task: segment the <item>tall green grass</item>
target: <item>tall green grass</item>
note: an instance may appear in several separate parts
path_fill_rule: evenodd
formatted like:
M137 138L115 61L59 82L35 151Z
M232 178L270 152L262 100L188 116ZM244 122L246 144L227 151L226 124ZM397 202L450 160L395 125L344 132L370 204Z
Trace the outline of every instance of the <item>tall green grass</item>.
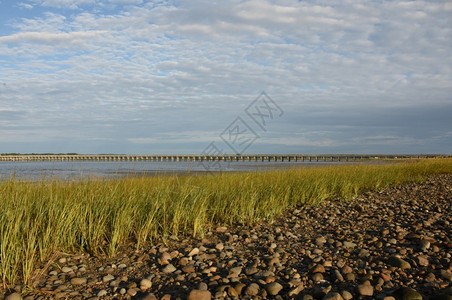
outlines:
M172 176L129 178L115 180L93 179L67 182L62 180L42 180L38 182L25 182L12 178L0 183L0 279L3 286L19 282L30 283L38 264L47 262L59 252L86 252L96 255L114 255L120 245L130 242L135 243L137 248L143 247L145 243L164 239L171 235L189 234L196 236L201 235L217 224L237 224L251 225L262 219L272 220L287 208L300 204L314 205L328 198L350 199L364 190L372 190L411 181L418 181L432 174L452 172L452 159L429 159L414 162L384 165L347 165L312 168L302 168L278 171L239 173L224 173L212 176Z

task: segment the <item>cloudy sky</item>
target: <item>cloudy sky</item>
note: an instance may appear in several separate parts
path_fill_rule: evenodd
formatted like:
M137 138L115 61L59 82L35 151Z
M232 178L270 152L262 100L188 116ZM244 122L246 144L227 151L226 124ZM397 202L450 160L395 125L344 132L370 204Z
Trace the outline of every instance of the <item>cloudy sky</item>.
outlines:
M201 153L210 147L230 153L452 153L452 1L356 1L234 0L230 1L176 0L0 0L0 152L157 153Z

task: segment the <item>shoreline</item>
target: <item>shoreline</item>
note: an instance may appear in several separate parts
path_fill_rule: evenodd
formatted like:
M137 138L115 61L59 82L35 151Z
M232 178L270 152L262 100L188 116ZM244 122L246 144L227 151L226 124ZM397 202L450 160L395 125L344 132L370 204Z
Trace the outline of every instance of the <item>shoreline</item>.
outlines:
M169 236L166 245L162 243L135 251L132 245L120 248L113 258L98 258L88 255L60 255L56 262L42 269L43 276L36 279L36 290L32 293L23 293L30 299L55 299L60 298L83 299L100 297L104 299L185 299L196 294L198 299L223 298L250 299L340 299L363 297L378 299L398 299L409 294L416 300L421 294L424 299L448 299L452 298L451 225L452 174L430 176L426 182L405 184L373 192L365 192L352 201L327 200L315 206L302 205L287 210L272 223L261 222L252 227L238 226L219 227L207 233L202 239L185 236L175 237Z

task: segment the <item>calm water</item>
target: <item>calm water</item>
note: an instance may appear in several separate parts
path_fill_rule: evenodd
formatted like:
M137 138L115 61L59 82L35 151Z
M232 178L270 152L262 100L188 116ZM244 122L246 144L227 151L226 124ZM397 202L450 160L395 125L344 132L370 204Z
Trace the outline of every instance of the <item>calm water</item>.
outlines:
M259 170L280 169L301 166L333 164L339 164L336 162L266 162L198 162L172 162L140 161L136 162L132 161L53 161L32 161L30 162L0 162L0 180L4 180L12 176L21 179L32 180L36 180L44 177L48 179L51 178L70 179L92 177L117 177L131 175L147 175L162 174L195 172L220 171L228 172L233 171L250 171Z

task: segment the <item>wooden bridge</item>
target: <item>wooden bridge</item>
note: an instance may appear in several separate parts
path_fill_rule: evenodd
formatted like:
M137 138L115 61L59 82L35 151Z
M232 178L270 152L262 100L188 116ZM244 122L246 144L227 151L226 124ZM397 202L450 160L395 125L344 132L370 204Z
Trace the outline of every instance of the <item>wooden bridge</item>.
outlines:
M301 154L273 154L237 155L145 155L131 155L109 154L96 155L70 154L46 154L44 155L34 154L32 155L0 155L0 162L3 161L168 161L233 161L290 162L330 162L339 161L345 162L352 161L386 159L409 159L428 158L451 157L450 155L418 154L420 155L407 154L393 155L371 154L361 155L363 154L309 154L305 155Z

